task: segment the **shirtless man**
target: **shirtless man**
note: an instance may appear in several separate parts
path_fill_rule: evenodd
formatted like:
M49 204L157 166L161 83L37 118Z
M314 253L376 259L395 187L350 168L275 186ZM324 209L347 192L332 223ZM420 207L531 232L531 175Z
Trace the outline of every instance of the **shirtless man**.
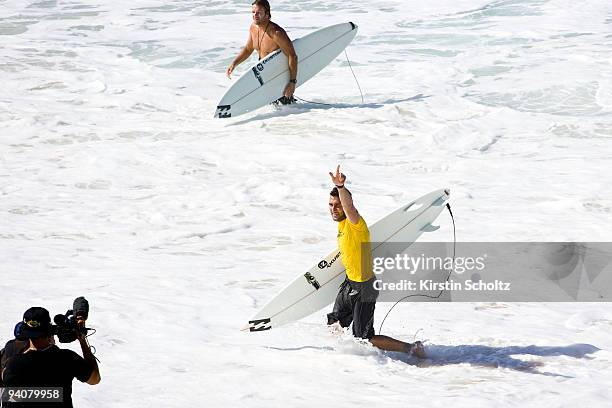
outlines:
M238 55L227 69L227 76L230 77L235 67L244 61L251 55L254 50L257 50L260 59L280 48L287 57L290 75L290 79L283 92L283 98L278 100L282 103L292 103L297 79L298 61L293 45L283 28L271 21L270 5L268 0L255 0L252 4L252 9L253 23L249 29L249 36L246 44Z

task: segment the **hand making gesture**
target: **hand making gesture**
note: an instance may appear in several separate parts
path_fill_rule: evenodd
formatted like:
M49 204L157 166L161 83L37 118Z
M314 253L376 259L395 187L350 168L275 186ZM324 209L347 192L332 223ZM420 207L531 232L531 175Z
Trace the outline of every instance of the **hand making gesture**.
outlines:
M346 179L346 176L342 173L340 171L340 165L338 165L335 173L334 175L332 172L328 172L331 178L333 183L336 187L341 188L343 187Z

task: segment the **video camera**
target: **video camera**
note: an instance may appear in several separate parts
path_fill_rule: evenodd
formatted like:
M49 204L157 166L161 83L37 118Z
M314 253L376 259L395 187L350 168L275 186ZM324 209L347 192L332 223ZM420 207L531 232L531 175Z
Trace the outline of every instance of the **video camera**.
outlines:
M51 334L56 335L61 343L69 343L77 339L79 334L85 334L91 329L84 327L78 327L78 320L87 320L89 311L89 305L87 300L83 297L79 297L74 300L72 309L67 311L65 314L58 314L53 318L55 325L52 325ZM15 338L19 340L28 340L22 334L23 322L19 322L15 327L14 332Z
M87 320L89 311L89 305L87 300L83 297L77 297L73 303L73 309L69 310L64 314L57 314L53 319L56 326L54 326L54 334L57 335L58 339L61 343L69 343L77 339L79 333L86 334L89 329L85 327L79 327L77 323L80 320Z

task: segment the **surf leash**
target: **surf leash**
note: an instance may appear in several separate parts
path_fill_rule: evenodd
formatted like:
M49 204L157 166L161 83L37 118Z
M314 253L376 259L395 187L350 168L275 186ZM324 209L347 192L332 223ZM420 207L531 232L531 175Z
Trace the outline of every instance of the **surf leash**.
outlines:
M365 104L363 94L360 86L356 76L353 70L345 47L344 52L345 56L350 69L352 73L359 90L361 96L362 104Z
M334 105L326 103L318 102L311 101L303 99L294 94L293 97L297 100L301 101L302 102L318 105L329 106L334 106Z
M361 96L362 104L365 104L363 93L357 78L354 72L346 51L344 48L344 52L348 65L357 85L358 88ZM319 105L326 106L334 106L334 105L327 103L318 102L310 101L303 99L294 94L294 98L302 102Z
M383 319L379 328L379 335L383 334L382 333L382 328L386 319L394 308L402 301L410 297L422 296L427 298L436 299L442 295L445 290L441 290L437 295L415 294L408 295L402 298L395 303L388 311ZM453 249L452 268L447 275L446 282L448 282L451 276L454 271L455 264L456 248L456 230L454 218L451 208L449 203L447 201L446 206L452 219L453 229L453 238L454 236Z

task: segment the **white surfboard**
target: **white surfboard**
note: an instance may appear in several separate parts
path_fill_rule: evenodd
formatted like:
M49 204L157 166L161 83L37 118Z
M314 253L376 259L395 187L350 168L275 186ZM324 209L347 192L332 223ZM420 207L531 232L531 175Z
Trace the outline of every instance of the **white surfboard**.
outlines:
M340 251L336 249L305 273L300 275L258 312L242 330L263 331L295 321L307 316L331 304L335 300L340 284L345 280L345 270L340 258ZM396 210L382 219L370 226L370 238L372 243L396 242L404 243L408 246L415 241L424 232L433 231L437 229L432 223L444 209L450 194L449 189L442 189L430 193ZM372 251L378 249L373 245Z
M286 55L279 49L268 55L249 68L225 94L218 104L214 117L223 118L235 117L266 105L282 97L284 89L289 81L288 61ZM296 88L304 83L320 71L342 52L355 36L357 32L357 26L350 22L330 26L314 32L293 41L293 45L298 57L298 71Z

